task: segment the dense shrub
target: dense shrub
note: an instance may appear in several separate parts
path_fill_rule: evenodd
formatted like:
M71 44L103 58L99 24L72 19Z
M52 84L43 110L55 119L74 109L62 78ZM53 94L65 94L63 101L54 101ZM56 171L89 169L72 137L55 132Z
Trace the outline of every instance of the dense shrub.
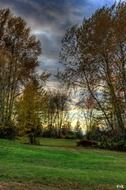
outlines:
M95 146L95 147L105 149L120 151L126 151L126 133L121 134L116 131L108 129L103 130L103 128L101 131L101 129L97 127L94 127L88 131L85 137L85 139L89 140L87 141L87 145L89 141L90 142L89 145L92 146L91 142L93 141L97 142ZM82 146L86 146L86 141L81 141L78 143Z
M73 130L69 131L69 133L64 137L67 139L76 139L77 137L75 131L71 131Z
M5 125L7 126L0 126L0 138L11 139L15 139L15 138L17 134L17 130L14 124L12 123L14 122L10 122Z
M88 140L81 140L77 142L77 146L90 147L96 147L97 146L97 142Z
M89 140L100 141L104 138L105 138L106 135L107 137L107 132L103 130L102 130L98 127L92 127L86 134L86 138Z

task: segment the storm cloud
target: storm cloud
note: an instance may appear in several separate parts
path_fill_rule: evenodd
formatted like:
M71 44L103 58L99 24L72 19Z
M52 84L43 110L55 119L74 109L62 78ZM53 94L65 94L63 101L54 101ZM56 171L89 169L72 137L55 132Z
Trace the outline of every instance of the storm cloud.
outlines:
M31 28L33 34L34 34L38 37L41 42L42 48L42 57L41 55L39 59L40 61L40 65L39 69L45 71L52 72L54 75L57 69L57 68L61 67L58 62L58 57L61 46L61 41L65 33L66 29L75 24L80 24L84 17L88 17L89 16L98 8L104 5L109 5L115 2L115 0L10 0L0 0L0 7L3 8L10 8L14 14L23 17Z

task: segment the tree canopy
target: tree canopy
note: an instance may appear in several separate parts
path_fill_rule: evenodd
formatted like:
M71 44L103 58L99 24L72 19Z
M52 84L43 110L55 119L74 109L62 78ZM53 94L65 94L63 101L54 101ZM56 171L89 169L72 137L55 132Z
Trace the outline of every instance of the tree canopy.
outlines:
M0 11L0 125L9 125L10 120L11 120L15 98L19 92L21 87L22 86L28 81L34 72L35 69L38 64L38 56L40 55L41 51L40 43L33 34L31 36L31 32L25 21L20 17L13 15L9 9L3 9L1 10Z
M122 133L126 130L126 123L125 119L126 113L126 62L125 58L126 56L126 13L126 2L123 3L115 4L111 7L104 7L98 10L89 18L83 20L83 23L79 26L74 26L67 31L65 36L62 42L62 48L60 56L61 62L65 68L64 72L59 73L60 78L72 85L83 88L83 90L88 92L90 97L91 95L96 103L96 109L100 110L100 115L101 113L108 127Z

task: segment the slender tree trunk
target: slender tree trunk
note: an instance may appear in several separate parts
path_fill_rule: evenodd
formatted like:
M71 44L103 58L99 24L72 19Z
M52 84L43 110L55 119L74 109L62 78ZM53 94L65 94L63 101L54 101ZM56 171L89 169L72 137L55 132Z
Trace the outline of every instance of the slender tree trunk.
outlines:
M84 75L86 83L88 90L92 97L96 102L101 110L105 118L105 121L107 125L108 125L110 129L113 129L113 126L109 119L109 117L108 117L106 112L104 108L101 104L100 102L94 94L90 86L90 84L87 77L86 73L84 71Z
M111 98L111 102L113 106L116 117L118 123L118 127L123 133L124 129L124 122L122 118L121 110L118 100L116 96L115 90L111 79L112 79L111 75L111 71L110 70L108 61L105 55L104 57L105 62L106 76L106 81L108 85L109 90Z

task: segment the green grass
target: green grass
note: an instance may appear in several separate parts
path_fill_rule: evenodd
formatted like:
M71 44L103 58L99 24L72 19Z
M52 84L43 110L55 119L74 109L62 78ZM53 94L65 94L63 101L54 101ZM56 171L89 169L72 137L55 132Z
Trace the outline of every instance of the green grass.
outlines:
M20 142L14 141L0 140L0 181L8 183L11 182L31 183L36 184L41 184L49 187L44 190L48 189L50 190L55 188L60 189L68 190L73 189L81 189L86 190L91 189L91 190L95 189L99 190L106 189L116 189L116 184L122 184L126 187L126 153L99 150L91 149L81 149L76 147L75 144L76 144L74 140L47 139L41 139L41 146L37 146L25 145L18 143Z

